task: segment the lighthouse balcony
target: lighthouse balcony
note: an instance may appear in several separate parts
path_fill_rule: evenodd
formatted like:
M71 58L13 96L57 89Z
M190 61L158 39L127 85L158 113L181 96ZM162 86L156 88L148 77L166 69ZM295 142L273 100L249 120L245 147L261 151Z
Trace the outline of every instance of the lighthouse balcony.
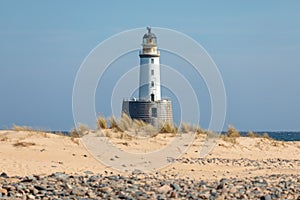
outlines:
M150 102L152 101L147 99L143 99L132 97L130 98L123 98L123 101L133 101L146 102ZM167 97L165 97L159 100L155 100L154 102L162 102L171 101L171 98Z
M160 51L156 50L155 50L151 48L152 49L144 49L139 51L139 55L142 56L156 56L154 57L160 56Z

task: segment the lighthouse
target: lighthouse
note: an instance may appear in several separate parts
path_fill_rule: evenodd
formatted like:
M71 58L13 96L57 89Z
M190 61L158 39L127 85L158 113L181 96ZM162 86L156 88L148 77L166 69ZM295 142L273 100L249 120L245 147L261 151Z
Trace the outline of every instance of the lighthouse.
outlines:
M139 95L139 99L141 100L145 100L156 101L161 100L160 79L160 64L159 60L160 56L160 52L157 49L157 39L154 33L151 32L151 28L147 27L148 33L144 34L143 39L142 48L139 55L140 59L140 76Z
M168 98L161 98L160 68L160 53L157 46L157 39L156 35L152 32L150 27L147 27L147 33L145 33L142 39L142 47L139 53L140 60L139 81L139 98L132 98L123 100L122 108L122 112L128 115L133 119L143 120L144 122L149 123L158 128L165 123L173 123L172 110L172 101Z

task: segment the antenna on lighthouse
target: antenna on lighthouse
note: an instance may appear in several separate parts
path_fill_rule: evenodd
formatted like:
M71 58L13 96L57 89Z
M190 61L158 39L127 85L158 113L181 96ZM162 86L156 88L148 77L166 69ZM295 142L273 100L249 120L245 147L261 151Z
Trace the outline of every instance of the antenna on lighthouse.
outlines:
M151 34L151 27L148 26L147 29L149 34L150 32Z

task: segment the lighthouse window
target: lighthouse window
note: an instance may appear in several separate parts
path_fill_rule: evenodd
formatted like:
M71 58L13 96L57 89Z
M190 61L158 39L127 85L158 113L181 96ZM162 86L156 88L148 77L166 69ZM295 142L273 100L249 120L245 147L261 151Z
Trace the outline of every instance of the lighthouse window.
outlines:
M152 68L151 73L152 77L154 74L154 70Z
M157 108L153 108L151 109L152 113L152 117L157 117Z
M151 64L154 64L154 59L152 58L151 60Z
M151 81L151 87L154 87L154 81Z

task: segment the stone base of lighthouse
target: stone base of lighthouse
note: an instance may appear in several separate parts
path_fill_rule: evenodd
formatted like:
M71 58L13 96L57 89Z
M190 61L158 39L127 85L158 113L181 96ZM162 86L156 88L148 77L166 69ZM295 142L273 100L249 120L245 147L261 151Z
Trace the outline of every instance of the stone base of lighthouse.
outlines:
M146 101L140 100L136 100L132 99L134 100L123 100L122 108L122 112L126 114L132 118L133 119L143 120L144 122L152 124L154 127L158 127L159 128L162 124L167 123L173 123L172 110L172 104L171 100Z

